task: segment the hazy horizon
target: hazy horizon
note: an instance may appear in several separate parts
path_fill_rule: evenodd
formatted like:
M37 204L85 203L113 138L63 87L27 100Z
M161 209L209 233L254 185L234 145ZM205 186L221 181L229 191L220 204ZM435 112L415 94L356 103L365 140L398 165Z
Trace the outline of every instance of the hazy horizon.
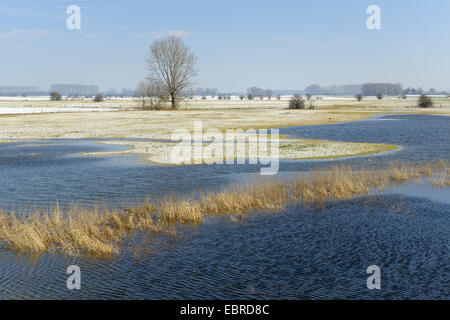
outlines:
M83 0L60 1L46 0L31 4L21 0L13 2L0 0L0 40L2 44L0 58L3 62L1 69L0 86L35 86L44 90L57 83L98 85L102 91L125 88L134 89L139 82L145 78L145 60L150 45L155 39L169 35L181 36L198 57L199 76L195 79L194 87L217 87L222 92L240 92L252 86L271 89L302 90L309 85L318 83L323 86L357 84L369 82L383 82L402 83L404 87L421 87L425 89L450 90L450 40L449 1L439 0L429 4L417 1L347 1L343 4L332 1L277 1L240 2L234 0L218 3L199 1L192 3L174 0L169 4L158 2L139 1L127 2L99 0L94 2ZM367 7L374 3L381 8L381 30L370 30L366 27ZM81 9L81 30L68 30L65 22L70 15L65 12L70 5L78 5Z

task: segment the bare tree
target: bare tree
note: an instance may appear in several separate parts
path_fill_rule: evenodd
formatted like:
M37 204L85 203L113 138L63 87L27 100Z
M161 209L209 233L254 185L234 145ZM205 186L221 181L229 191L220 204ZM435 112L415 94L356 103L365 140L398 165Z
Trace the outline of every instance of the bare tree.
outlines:
M149 82L148 85L148 92L150 104L150 107L153 109L159 110L166 105L169 100L169 96L168 92L165 87L160 85L161 84Z
M102 94L98 93L98 95L97 93L93 99L94 102L100 102L104 101L104 98Z
M140 103L142 103L142 108L145 108L148 96L148 93L147 82L143 81L141 81L136 88L135 92L135 96Z
M142 104L142 108L145 109L148 102L150 109L154 109L159 110L165 105L168 100L168 94L164 87L157 83L154 83L150 81L143 81L138 84L135 93L135 95Z
M432 99L428 96L424 95L421 95L418 100L418 106L422 108L426 108L433 107L433 103Z
M53 92L50 93L50 100L53 101L61 101L62 99L61 93L60 95L58 92L53 91Z
M191 79L197 75L197 71L195 67L197 58L179 37L170 36L164 39L157 40L150 46L150 55L147 59L149 78L150 81L159 85L167 91L171 99L171 105L174 110L177 106L177 101L181 93L191 85Z
M306 108L305 101L300 95L296 94L289 100L289 109L304 109Z

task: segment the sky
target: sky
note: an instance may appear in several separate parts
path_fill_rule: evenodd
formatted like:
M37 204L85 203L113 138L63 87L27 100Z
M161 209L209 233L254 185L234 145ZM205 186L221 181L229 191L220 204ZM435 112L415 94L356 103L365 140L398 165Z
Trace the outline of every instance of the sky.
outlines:
M252 86L275 89L302 89L311 84L331 85L356 84L368 82L400 82L405 86L450 90L450 0L421 1L415 0L317 0L313 1L289 0L268 1L262 0L181 0L162 1L118 0L0 0L0 85L32 85L46 90L54 83L87 84L98 85L103 90L133 88L146 77L145 59L154 40L171 35L180 36L197 56L199 74L194 80L194 87L216 87L223 92L241 92ZM71 4L81 8L81 30L69 30L65 23L70 16L66 11ZM381 11L381 30L368 30L366 23L370 15L366 11L370 5L377 5Z

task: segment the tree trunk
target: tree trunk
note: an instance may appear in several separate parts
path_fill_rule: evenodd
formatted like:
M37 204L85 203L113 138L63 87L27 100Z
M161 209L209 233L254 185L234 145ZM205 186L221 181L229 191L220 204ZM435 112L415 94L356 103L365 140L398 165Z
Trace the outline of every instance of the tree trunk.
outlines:
M176 109L176 97L174 93L171 94L171 99L172 109Z

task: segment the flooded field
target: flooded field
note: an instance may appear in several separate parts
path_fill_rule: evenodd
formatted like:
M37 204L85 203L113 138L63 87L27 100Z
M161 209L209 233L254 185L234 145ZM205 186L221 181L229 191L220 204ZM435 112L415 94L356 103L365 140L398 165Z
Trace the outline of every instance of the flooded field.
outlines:
M253 212L235 224L223 219L212 219L202 226L180 227L175 237L164 235L149 240L145 248L132 248L111 259L94 259L49 255L36 256L0 251L0 298L48 298L93 299L97 298L146 299L233 299L237 298L312 299L348 298L353 299L392 299L449 298L450 193L447 188L438 188L424 184L408 184L368 196L337 202L327 202L321 211L299 205L291 205L282 213ZM61 140L54 139L0 144L0 202L4 209L20 210L27 208L77 204L89 206L105 203L109 206L122 207L148 197L157 197L171 193L184 194L201 190L219 190L231 184L252 179L258 175L259 167L251 165L235 165L155 166L140 162L138 156L86 157L79 153L122 150L126 147L100 144L95 140ZM297 138L394 144L400 146L398 150L378 155L316 161L280 161L280 175L287 177L295 173L338 163L346 163L359 167L376 164L382 166L394 160L407 160L411 162L445 160L450 158L450 121L448 117L420 115L389 115L353 122L327 125L281 128L280 133ZM66 267L72 264L80 266L82 273L82 290L71 291L66 288ZM366 286L366 267L375 264L382 268L382 290L369 291Z

